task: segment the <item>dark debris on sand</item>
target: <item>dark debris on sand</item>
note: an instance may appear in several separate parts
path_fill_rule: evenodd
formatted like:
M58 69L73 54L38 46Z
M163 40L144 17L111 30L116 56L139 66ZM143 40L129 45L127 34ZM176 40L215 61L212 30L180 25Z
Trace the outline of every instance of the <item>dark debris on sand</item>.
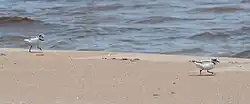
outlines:
M8 55L4 53L0 53L0 56L6 56Z
M131 58L133 59L129 58L118 58L112 57L114 58L103 58L101 59L110 60L108 59L115 60L122 60L123 61L127 60L132 62L140 60L139 58Z
M176 93L172 91L173 92L169 92L172 94L176 94Z
M159 97L161 95L159 94L153 94L153 97Z

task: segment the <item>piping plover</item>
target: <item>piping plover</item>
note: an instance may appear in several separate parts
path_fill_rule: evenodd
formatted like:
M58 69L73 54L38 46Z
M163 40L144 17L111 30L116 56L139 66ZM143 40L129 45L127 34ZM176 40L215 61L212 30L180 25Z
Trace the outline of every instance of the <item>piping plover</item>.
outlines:
M221 63L216 59L218 58L211 58L210 60L202 61L198 61L194 60L190 61L193 62L199 69L200 67L200 74L201 76L201 72L204 70L207 70L208 73L214 74L215 73L208 70L214 69L216 64L219 63Z
M24 39L25 42L29 42L28 43L30 46L29 51L30 53L33 46L38 46L36 47L42 51L42 48L40 48L40 44L43 40L44 42L44 35L45 34L41 33L39 34L38 35L38 36L34 38L26 39Z

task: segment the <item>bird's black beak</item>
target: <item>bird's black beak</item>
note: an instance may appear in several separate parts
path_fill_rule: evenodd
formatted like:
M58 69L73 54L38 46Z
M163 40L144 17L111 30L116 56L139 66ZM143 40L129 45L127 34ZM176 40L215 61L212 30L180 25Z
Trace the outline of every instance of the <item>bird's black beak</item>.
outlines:
M221 62L217 60L218 64L219 63Z

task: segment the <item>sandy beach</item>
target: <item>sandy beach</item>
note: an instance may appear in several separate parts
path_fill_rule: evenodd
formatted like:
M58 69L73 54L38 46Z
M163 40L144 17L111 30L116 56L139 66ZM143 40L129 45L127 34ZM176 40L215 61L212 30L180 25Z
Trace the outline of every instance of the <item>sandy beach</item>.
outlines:
M203 76L199 76L199 70L189 61L194 59L199 60L208 59L208 57L188 56L175 55L153 54L124 53L112 52L78 51L43 51L43 54L39 53L30 53L25 49L3 49L6 55L0 55L0 103L3 104L249 104L250 89L249 72L250 68L249 59L231 58L221 57L217 58L222 62L212 71L216 73L213 77L204 71Z

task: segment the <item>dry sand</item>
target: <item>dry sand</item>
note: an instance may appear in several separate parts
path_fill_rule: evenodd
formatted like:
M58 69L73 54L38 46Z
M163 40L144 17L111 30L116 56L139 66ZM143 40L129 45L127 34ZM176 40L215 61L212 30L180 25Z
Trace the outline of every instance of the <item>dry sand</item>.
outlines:
M173 55L147 54L125 53L94 52L57 51L44 51L43 55L40 53L28 53L27 50L17 49L6 49L6 55L0 55L0 104L249 104L250 102L250 64L248 59L226 58L222 57L218 58L221 62L213 71L217 73L214 77L203 71L204 76L199 76L199 70L188 60L197 59L208 59L208 57L187 56ZM138 58L141 59L132 61L128 60L118 60L121 58L131 59ZM116 59L109 59L111 58L118 58Z

